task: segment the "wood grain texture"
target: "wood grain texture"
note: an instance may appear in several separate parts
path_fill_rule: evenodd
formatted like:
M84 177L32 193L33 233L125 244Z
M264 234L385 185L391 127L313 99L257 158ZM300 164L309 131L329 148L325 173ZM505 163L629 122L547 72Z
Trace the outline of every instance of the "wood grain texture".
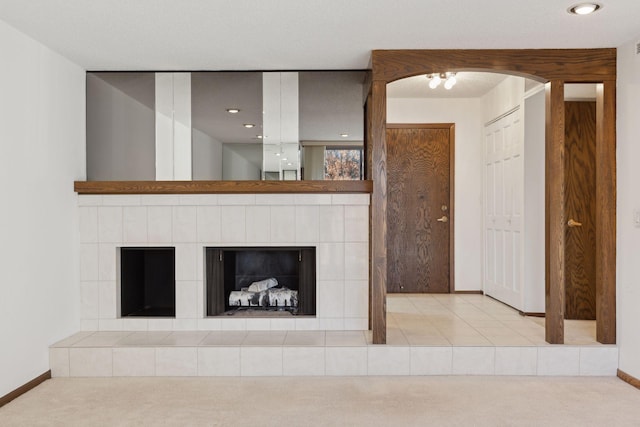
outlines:
M39 385L47 380L52 378L51 374L51 370L49 370L23 385L1 397L0 398L0 408L15 399L33 389Z
M623 371L618 369L617 371L617 375L620 379L637 388L640 389L640 379L636 378L633 376Z
M597 127L596 136L596 280L596 319L597 341L604 344L616 344L616 338L616 126L616 83L614 79L598 85L597 89L596 112Z
M75 181L74 190L79 194L236 194L259 193L271 194L278 193L371 193L373 185L372 181L312 181L307 181Z
M566 185L565 200L566 218L582 223L579 227L566 227L565 268L565 319L584 320L596 320L596 279L595 275L596 253L595 197L596 189L596 167L595 163L596 135L596 102L565 102L565 181Z
M372 331L374 344L386 344L386 291L387 269L387 157L385 136L386 116L386 82L374 81L372 85L372 93L370 109L371 118L370 135L372 158L372 171L373 189L371 205L372 217L371 227L372 255L372 291L371 295L372 307Z
M369 81L368 89L369 91L366 97L366 102L364 108L364 142L365 164L365 179L371 179L372 173L371 132L372 126L372 108L370 108L372 104L371 83ZM368 329L373 330L372 320L373 316L372 303L372 297L373 293L372 289L373 277L373 265L372 228L373 221L372 214L373 211L371 203L369 209L369 233L368 254L369 258L368 267L369 274L368 311ZM367 73L370 79L371 73Z
M435 220L443 216L450 217L450 132L451 124L439 125L399 125L387 126L387 161L388 203L387 292L422 293L450 293L449 269L450 253L449 249L450 237L449 233L451 221L444 223ZM441 206L447 206L447 211L442 211Z
M561 80L569 82L595 82L616 79L616 49L507 49L505 50L374 50L372 54L373 79L389 82L414 75L448 71L498 71L509 74L535 78L540 81Z
M564 262L565 254L565 229L566 225L564 196L565 188L565 181L564 110L564 82L557 80L546 83L546 103L545 184L546 188L545 195L546 202L545 211L545 259L545 305L546 309L545 336L546 341L552 344L564 344L565 272Z

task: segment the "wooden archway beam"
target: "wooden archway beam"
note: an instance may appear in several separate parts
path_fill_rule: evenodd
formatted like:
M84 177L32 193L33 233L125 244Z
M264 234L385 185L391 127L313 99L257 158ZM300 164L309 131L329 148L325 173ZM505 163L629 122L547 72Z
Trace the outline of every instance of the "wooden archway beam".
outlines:
M369 113L367 151L371 153L372 161L370 178L373 182L371 237L372 248L371 303L371 321L374 343L382 344L386 343L386 307L384 302L386 290L386 145L384 129L386 122L386 84L402 78L435 72L456 71L474 71L497 72L531 78L547 84L547 104L546 145L548 161L550 152L560 156L554 160L563 160L564 136L560 129L564 124L564 105L563 88L565 83L600 83L598 91L596 200L598 204L596 217L597 241L596 263L597 289L597 340L602 343L616 343L615 315L615 232L616 226L615 199L615 115L616 49L511 49L507 50L373 50L371 60L372 70L365 91ZM546 286L546 338L550 343L563 344L564 288L564 240L563 230L564 198L553 195L563 193L564 161L554 161L550 168L549 161L546 168L547 191L546 202L547 227Z

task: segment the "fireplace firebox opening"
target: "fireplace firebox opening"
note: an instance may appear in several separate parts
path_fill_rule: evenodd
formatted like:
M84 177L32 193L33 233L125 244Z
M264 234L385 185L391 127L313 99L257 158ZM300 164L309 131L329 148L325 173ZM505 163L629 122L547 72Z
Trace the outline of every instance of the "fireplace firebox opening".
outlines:
M175 247L121 247L120 252L120 301L121 317L175 317Z
M316 315L316 247L209 247L205 249L206 267L206 308L207 316L231 315L238 316L275 316Z

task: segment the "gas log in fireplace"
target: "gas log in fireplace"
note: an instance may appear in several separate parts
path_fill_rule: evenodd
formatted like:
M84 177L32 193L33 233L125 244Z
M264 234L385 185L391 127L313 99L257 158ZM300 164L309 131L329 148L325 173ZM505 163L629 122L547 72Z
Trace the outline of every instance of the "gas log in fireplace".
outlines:
M271 315L316 315L316 255L314 247L208 247L205 252L206 266L206 304L207 316L236 315L266 316Z

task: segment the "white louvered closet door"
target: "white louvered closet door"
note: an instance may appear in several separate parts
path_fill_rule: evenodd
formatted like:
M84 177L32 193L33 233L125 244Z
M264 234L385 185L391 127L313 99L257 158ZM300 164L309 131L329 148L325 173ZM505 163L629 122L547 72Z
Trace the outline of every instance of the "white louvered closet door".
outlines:
M484 293L489 295L515 308L522 310L524 306L523 279L523 235L524 179L523 144L524 136L520 110L516 110L486 125L485 130L485 204L484 227L485 249L484 282Z

